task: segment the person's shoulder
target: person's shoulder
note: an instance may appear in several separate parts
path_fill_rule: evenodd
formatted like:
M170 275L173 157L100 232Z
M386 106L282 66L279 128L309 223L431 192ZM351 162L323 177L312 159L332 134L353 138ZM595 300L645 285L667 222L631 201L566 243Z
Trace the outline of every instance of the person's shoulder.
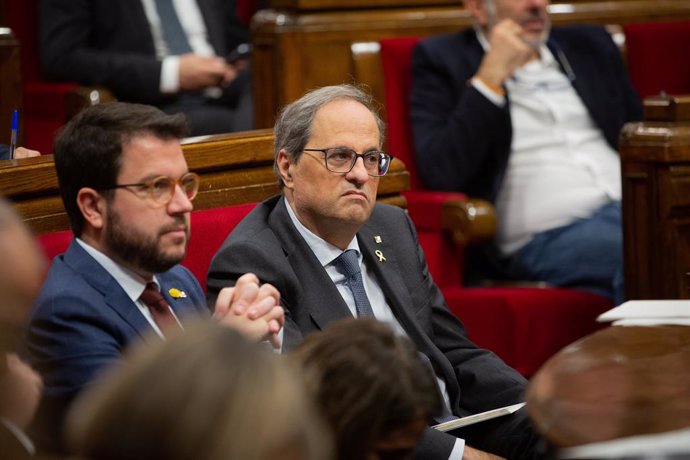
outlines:
M555 27L552 30L551 34L553 38L560 42L566 41L573 44L579 44L582 46L592 41L598 42L604 40L609 42L612 41L611 36L604 26L596 24L579 24L577 25L567 25Z
M424 52L431 55L443 54L449 52L455 52L472 46L476 40L476 34L474 29L468 28L453 33L434 35L421 39L415 48L415 52Z
M370 217L370 222L385 225L397 224L398 222L402 222L407 219L405 210L401 207L378 202L377 202Z

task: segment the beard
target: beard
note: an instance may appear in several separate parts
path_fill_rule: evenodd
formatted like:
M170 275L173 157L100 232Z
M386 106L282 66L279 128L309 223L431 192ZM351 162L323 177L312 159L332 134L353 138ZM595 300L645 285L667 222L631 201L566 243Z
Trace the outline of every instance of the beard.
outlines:
M111 211L107 215L104 234L105 244L111 254L115 254L129 265L152 274L164 272L181 262L184 257L189 239L189 227L183 215L176 218L176 222L160 229L155 238L123 225L119 214ZM168 255L159 249L160 237L184 223L186 236L185 249L181 255Z
M523 41L529 45L532 48L538 51L540 47L546 43L550 34L551 26L550 18L547 12L537 8L532 8L519 18L516 18L516 22L521 25L531 20L539 19L543 21L544 25L544 29L538 36L532 37L523 37ZM494 0L485 0L484 3L486 13L488 17L488 28L489 30L500 21Z

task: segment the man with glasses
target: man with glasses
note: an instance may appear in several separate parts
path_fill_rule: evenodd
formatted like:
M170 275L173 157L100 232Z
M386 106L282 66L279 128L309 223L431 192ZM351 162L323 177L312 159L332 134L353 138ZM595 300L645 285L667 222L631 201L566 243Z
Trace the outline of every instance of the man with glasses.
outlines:
M314 90L283 109L275 125L274 170L283 194L267 200L250 213L228 237L212 261L208 277L207 293L212 297L237 281L242 272L249 271L278 288L286 314L283 349L290 349L306 335L320 330L339 319L355 316L371 316L390 325L397 333L407 335L433 366L447 408L438 420L485 411L521 401L525 380L490 352L478 348L468 340L463 326L449 310L440 291L431 278L412 223L402 209L375 202L380 176L387 174L392 157L381 151L384 139L384 126L369 96L353 86L341 85ZM465 438L470 446L511 458L532 458L535 439L523 410L511 416L454 434ZM420 459L446 459L488 454L464 446L464 440L429 428L419 448Z
M64 414L75 396L99 372L119 359L127 346L134 341L158 340L183 329L186 320L210 316L202 289L189 271L178 264L183 260L190 233L190 211L199 186L199 177L188 169L179 141L187 130L183 115L168 116L154 107L124 103L114 103L94 106L80 113L58 134L54 150L55 162L62 198L75 237L65 254L54 259L31 315L24 346L29 361L45 380L45 390L32 432L40 449L62 452L61 431ZM234 290L223 290L217 297L214 318L221 323L236 328L255 340L270 340L279 348L278 334L284 318L277 291L270 285L259 286L256 276L249 274L242 277Z
M547 9L549 0L466 0L463 5L472 15L475 28L423 40L416 48L412 57L413 87L409 104L418 172L428 189L459 191L494 202L498 221L497 244L468 266L476 269L478 262L488 263L484 275L548 282L553 285L584 289L607 297L619 304L623 297L620 165L617 150L619 132L625 122L641 119L641 104L629 80L616 45L602 26L570 26L551 29Z

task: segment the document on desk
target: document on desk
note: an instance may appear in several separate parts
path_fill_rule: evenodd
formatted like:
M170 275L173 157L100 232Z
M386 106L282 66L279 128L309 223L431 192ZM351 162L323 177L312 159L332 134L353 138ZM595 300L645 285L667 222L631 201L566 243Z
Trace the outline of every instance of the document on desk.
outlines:
M684 325L690 326L690 301L684 300L633 300L625 302L621 305L601 314L596 320L600 322L611 322L615 325L626 326Z
M464 417L458 419L432 426L432 428L445 432L480 422L515 413L517 411L526 405L526 403L520 403L503 407Z

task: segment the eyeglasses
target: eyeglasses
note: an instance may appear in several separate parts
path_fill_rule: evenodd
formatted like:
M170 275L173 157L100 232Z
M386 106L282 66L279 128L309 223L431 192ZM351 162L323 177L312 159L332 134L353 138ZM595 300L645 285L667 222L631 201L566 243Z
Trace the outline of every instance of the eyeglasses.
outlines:
M345 174L351 171L354 167L358 158L362 158L366 170L369 175L375 177L383 176L387 173L393 157L385 152L377 151L370 151L363 154L359 154L352 149L339 147L338 148L316 149L302 149L306 152L320 152L324 154L324 158L326 169L335 173Z
M143 199L150 199L160 205L167 205L173 198L175 191L175 186L179 186L190 201L194 199L198 192L200 180L199 176L193 172L188 172L176 180L166 176L159 176L145 182L128 184L120 184L101 189L106 190L121 188L126 188L134 193L139 197Z

